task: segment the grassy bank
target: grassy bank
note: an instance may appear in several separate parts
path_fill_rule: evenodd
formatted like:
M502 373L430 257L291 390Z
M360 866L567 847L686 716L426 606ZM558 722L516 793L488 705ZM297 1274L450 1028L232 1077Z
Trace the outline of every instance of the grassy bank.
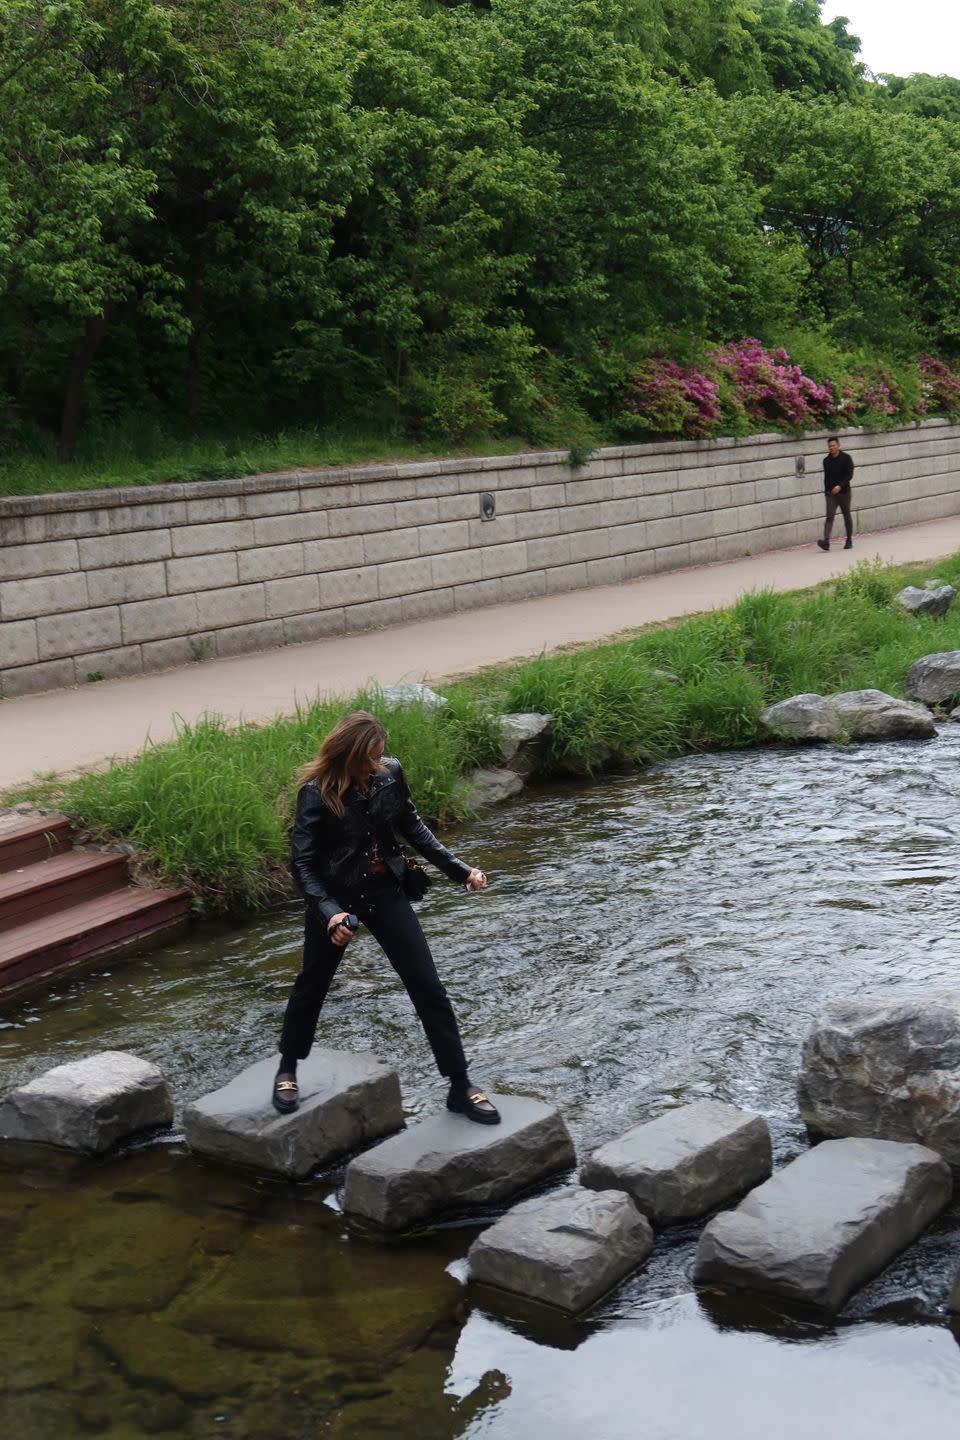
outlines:
M837 581L798 595L751 594L729 608L621 641L497 668L443 687L450 705L433 713L420 707L385 713L376 694L316 703L270 725L230 729L214 717L182 730L176 741L148 748L133 760L44 791L44 802L62 807L98 838L131 840L154 875L190 886L214 908L232 910L261 907L290 892L287 871L288 829L294 798L293 775L340 714L358 704L382 712L391 732L390 751L400 755L424 816L448 822L465 814L465 772L497 761L498 715L511 711L550 712L556 723L540 776L596 772L608 766L636 765L697 750L748 746L756 741L761 707L790 694L873 687L901 695L908 666L923 653L960 647L960 605L940 620L906 615L891 604L897 588L933 574L960 587L960 555L936 566L895 568L863 563Z

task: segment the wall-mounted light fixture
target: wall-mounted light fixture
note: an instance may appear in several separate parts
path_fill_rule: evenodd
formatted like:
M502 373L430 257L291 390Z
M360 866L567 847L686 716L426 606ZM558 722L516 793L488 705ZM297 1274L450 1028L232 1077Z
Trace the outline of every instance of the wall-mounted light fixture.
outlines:
M795 458L795 473L797 477L802 476L806 474L805 460L805 456L800 455Z
M495 499L493 494L486 492L480 495L480 512L482 520L492 520L495 516Z

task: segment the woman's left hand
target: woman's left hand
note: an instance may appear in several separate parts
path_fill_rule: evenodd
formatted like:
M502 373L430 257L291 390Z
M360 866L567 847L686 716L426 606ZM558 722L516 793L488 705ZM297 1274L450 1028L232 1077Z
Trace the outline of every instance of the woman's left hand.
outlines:
M473 868L470 873L465 882L466 888L473 892L478 892L487 888L488 880L486 875L481 869Z

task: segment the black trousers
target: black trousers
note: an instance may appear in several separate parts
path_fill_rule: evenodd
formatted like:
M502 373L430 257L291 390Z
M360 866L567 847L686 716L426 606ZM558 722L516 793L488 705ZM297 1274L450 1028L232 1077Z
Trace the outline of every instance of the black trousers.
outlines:
M421 1021L441 1075L449 1076L467 1068L456 1017L415 913L392 875L371 876L359 894L343 902L371 932L403 983ZM287 1004L280 1041L281 1055L304 1059L311 1049L321 1009L346 947L334 945L327 935L327 924L311 901L307 901L303 961Z
M838 495L826 494L826 515L823 539L829 542L837 509L841 510L844 519L847 539L851 539L853 534L853 527L851 509L851 492L847 491Z

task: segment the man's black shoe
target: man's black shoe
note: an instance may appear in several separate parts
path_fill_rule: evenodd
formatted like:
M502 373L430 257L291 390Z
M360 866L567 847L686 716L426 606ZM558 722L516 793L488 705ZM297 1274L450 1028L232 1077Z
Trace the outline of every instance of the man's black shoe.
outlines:
M820 549L824 551L828 551L830 547L829 542L823 539L818 539L816 543Z
M846 550L849 550L853 548L853 544L852 539L848 538L845 543L843 548Z
M468 1118L479 1123L491 1125L500 1123L501 1119L500 1113L480 1088L472 1086L465 1090L450 1088L447 1096L446 1105L448 1110L465 1115Z

